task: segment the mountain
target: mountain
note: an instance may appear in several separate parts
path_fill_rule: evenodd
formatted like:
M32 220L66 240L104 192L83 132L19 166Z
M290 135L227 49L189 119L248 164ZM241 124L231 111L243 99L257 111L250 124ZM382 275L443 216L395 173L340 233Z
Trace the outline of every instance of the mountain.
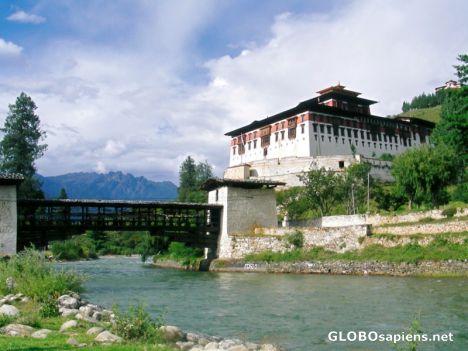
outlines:
M177 186L170 181L156 182L149 180L144 177L136 177L130 174L125 174L121 172L111 172L104 174L100 174L93 172L80 172L78 173L70 173L62 175L49 177L37 176L42 185L46 198L57 198L62 187L66 190L67 194L70 199L92 199L115 200L158 200L163 201L176 199L177 195Z

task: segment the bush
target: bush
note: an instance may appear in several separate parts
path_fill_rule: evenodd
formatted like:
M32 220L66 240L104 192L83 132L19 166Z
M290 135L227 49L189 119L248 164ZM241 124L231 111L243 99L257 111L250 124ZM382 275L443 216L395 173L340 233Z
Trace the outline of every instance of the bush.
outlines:
M289 244L294 246L296 248L302 248L304 244L304 236L302 232L298 230L296 230L296 231L288 235L287 235L286 239Z
M15 282L12 293L21 292L41 302L49 300L50 298L57 297L69 291L81 292L83 289L82 285L84 280L84 277L74 272L70 272L55 269L50 262L45 259L42 254L31 248L25 250L14 256L10 260L0 262L0 282L5 282L8 277L12 277ZM0 292L4 294L9 293L5 284L0 284Z
M60 316L59 315L59 310L55 299L51 298L49 299L48 299L42 303L39 309L39 316L43 318L47 318Z
M164 258L172 259L179 262L183 265L196 265L200 260L203 256L203 251L200 249L187 247L184 243L176 242L171 242L168 249L167 253L159 257Z
M114 306L113 311L115 315L115 323L112 328L115 333L126 340L136 340L150 342L161 342L162 340L158 329L162 324L162 316L159 316L156 320L152 319L148 312L144 310L143 305L139 304L135 306L131 305L126 311L121 311L118 307Z
M79 235L65 241L59 241L53 242L51 246L51 250L53 254L57 259L68 260L89 259L93 259L97 258L97 256L94 242L90 238L85 235Z
M452 217L457 213L457 209L453 207L449 207L449 208L444 209L441 214L444 216L448 218Z

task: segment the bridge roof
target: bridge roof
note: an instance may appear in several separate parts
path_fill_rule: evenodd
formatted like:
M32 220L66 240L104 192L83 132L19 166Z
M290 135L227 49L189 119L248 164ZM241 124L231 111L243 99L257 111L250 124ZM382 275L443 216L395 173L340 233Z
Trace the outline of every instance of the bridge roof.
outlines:
M16 173L6 173L0 172L0 185L15 185L20 183L24 180L24 176L20 174Z
M67 205L74 206L104 207L154 207L177 208L193 208L204 209L218 207L222 207L222 205L202 203L193 203L171 202L147 201L138 201L116 200L81 199L55 199L51 200L43 199L26 199L17 201L23 205L61 206Z
M271 188L278 186L283 186L287 183L277 181L263 180L251 179L247 180L241 179L214 178L211 178L204 182L201 188L204 190L210 191L221 187L226 186L236 187L248 189Z

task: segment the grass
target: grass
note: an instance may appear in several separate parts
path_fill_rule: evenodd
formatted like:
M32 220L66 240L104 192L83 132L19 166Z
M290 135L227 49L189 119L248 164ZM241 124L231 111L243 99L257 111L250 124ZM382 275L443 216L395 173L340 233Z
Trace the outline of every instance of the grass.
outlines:
M271 263L280 262L323 261L343 260L346 261L376 261L396 263L416 263L422 261L445 261L450 259L455 260L463 260L468 259L468 240L461 244L452 243L439 234L428 246L422 246L415 243L387 248L380 245L370 245L361 250L351 251L343 253L338 253L326 250L318 247L306 250L296 249L288 252L280 253L276 253L269 251L256 254L252 254L245 257L245 261L254 262L267 262Z
M44 258L40 253L32 249L26 249L7 261L0 261L0 282L5 282L8 277L13 277L15 283L13 288L9 290L6 284L0 284L0 293L4 294L21 292L38 301L46 301L52 297L55 298L68 291L82 292L83 288L84 277L75 273L56 269L48 262Z
M413 117L425 120L430 122L437 123L440 121L441 111L441 105L440 105L429 108L416 109L401 113L399 116L402 116Z
M178 242L172 242L169 247L166 253L159 255L153 257L155 263L159 260L173 260L180 263L185 266L198 266L203 258L203 250L196 248L191 248L186 246L182 243Z

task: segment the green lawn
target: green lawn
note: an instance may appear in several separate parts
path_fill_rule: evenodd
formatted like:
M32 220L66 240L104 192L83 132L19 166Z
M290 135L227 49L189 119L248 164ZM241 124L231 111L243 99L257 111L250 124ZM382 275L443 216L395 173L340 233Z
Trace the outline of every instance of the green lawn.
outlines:
M411 110L410 111L399 114L399 116L403 116L419 118L428 121L435 123L438 123L440 119L441 113L441 107L439 104L438 106L427 108Z

